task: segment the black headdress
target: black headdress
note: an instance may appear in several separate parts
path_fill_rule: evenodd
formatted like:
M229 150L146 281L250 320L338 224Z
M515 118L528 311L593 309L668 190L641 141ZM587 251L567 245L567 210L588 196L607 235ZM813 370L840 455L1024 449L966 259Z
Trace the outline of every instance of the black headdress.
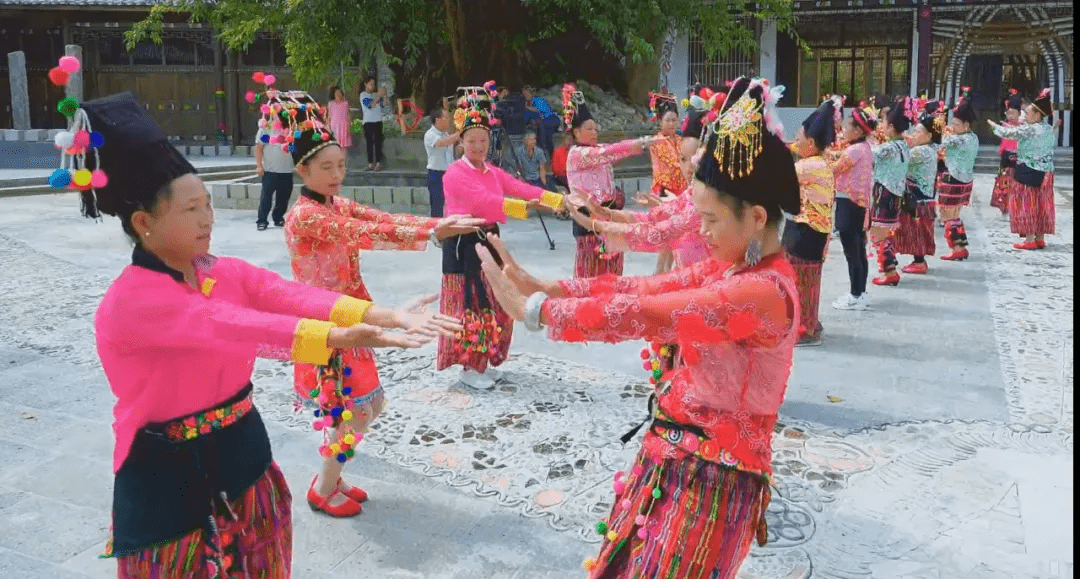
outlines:
M814 141L819 151L824 151L834 143L837 132L837 126L842 116L842 97L834 96L827 99L801 124L806 136Z
M1051 100L1049 88L1044 88L1039 94L1039 96L1032 102L1032 106L1043 115L1044 119L1052 123L1053 116L1053 106Z
M897 99L888 112L886 119L889 124L893 126L897 133L901 133L909 129L913 120L909 115L908 106L909 97L904 96Z
M956 105L953 109L953 116L962 121L972 124L977 121L977 116L975 111L970 102L970 87L962 87L960 96Z
M1023 106L1023 100L1016 88L1009 88L1009 94L1004 103L1006 110L1011 109L1021 111Z
M779 209L791 214L799 214L800 198L798 180L790 151L781 139L782 127L776 117L774 109L783 87L770 88L766 79L738 79L732 86L720 117L708 127L707 145L694 177L720 191L752 204L764 206L772 212Z
M71 131L77 136L81 132L93 132L89 143L78 157L82 162L81 170L72 165L72 185L82 191L82 207L84 215L96 219L100 213L117 216L129 216L137 210L148 210L152 208L160 190L178 177L197 171L174 146L168 142L167 137L129 91L82 103L74 114ZM80 173L87 173L86 177L93 175L93 183L88 177L83 185ZM106 170L108 178L103 178Z

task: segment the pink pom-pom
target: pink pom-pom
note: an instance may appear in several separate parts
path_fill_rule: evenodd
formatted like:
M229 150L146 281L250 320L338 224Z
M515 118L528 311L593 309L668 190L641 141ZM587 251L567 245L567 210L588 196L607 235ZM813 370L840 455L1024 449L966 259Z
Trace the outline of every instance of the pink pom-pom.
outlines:
M287 154L289 154L290 153L288 145L282 145L281 147L283 152Z
M349 399L345 401L344 405L346 409L350 409L350 410L355 407L355 403L353 399Z
M313 427L316 431L320 431L323 430L324 426L323 422L320 420L318 420L313 422Z
M272 128L277 131L281 131L283 130L283 126L281 122L279 121L274 121L272 125Z
M73 146L77 148L84 149L89 146L90 142L90 136L88 131L81 130L75 133L73 141Z
M358 432L354 434L357 443L358 443L362 441L364 437L364 433Z
M616 494L621 494L625 489L626 484L621 481L616 481L613 485L613 489Z
M264 79L264 83L268 86L272 85L276 82L276 78L274 75L270 74L269 75L265 75Z
M267 127L267 123L265 119L261 119L258 121L258 125L260 129L263 129Z
M59 68L65 72L71 74L79 71L81 67L81 64L77 57L69 56L64 56L59 59Z
M620 504L623 509L628 510L632 507L632 503L633 502L628 499L623 499Z
M250 103L254 104L256 95L254 91L248 91L245 95L245 100L249 103Z
M106 186L108 182L108 178L104 171L100 170L96 170L92 172L91 183L92 188L102 188Z
M625 475L626 474L622 471L618 471L614 476L614 480L618 481L624 479Z
M635 517L635 524L638 526L643 526L646 524L647 520L645 516L640 514Z
M652 369L651 362L650 362L646 361L648 362L643 363L643 369L647 371L653 370Z
M642 527L640 528L639 528L637 532L637 536L638 538L643 540L647 538L648 537L648 533L646 529L647 528Z
M637 465L633 468L632 472L635 477L640 477L644 474L644 470L642 466L641 465Z
M260 106L260 111L263 115L267 115L270 114L271 110L270 106L265 104L264 104Z
M328 401L328 397L324 394L319 394L317 398L317 402L321 405L325 405Z

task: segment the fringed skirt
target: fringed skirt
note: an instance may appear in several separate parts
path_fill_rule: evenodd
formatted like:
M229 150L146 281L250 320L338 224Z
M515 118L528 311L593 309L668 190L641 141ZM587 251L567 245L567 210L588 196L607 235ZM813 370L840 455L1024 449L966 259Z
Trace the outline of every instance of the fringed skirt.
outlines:
M1011 164L1007 162L1003 159L999 173L995 180L990 201L990 206L997 208L1003 213L1008 213L1009 208L1008 195L1014 185L1013 178L1015 167L1015 158Z
M342 359L342 367L350 369L350 373L343 378L343 385L352 389L351 396L355 398L369 394L379 387L380 383L373 351L369 348L341 349ZM294 389L300 402L310 400L309 392L318 386L318 377L317 368L314 364L300 363L294 363Z
M806 260L789 253L788 259L796 273L796 285L798 292L801 309L800 334L816 335L820 332L819 314L821 279L823 265L821 261Z
M458 364L481 373L485 372L489 364L495 368L506 360L512 338L514 322L497 302L486 280L486 276L481 273L488 300L494 313L495 322L500 329L485 353L463 347L461 339L440 336L438 345L437 370L442 370ZM464 274L443 274L440 296L440 313L459 319L466 317Z
M639 454L640 476L629 473L624 491L615 497L614 506L606 522L605 537L589 578L617 579L670 577L683 578L733 579L749 552L752 540L764 529L764 514L770 498L770 491L764 477L695 458L667 459L657 464ZM660 499L654 499L653 488L660 489Z
M936 214L935 201L917 203L915 218L905 212L901 212L899 220L899 226L895 232L895 249L896 253L907 255L934 256L936 251L935 236L935 226Z
M596 277L609 273L619 276L623 275L624 253L601 254L601 237L596 235L586 235L575 238L577 251L575 259L574 278L589 278Z
M892 193L879 183L875 182L872 195L873 201L870 218L872 226L888 229L895 229L899 223L900 203L901 197Z
M942 206L966 206L970 204L970 200L973 187L973 182L965 183L956 182L947 172L941 173L937 181L936 190L938 203Z
M1046 234L1054 234L1055 230L1056 213L1054 199L1054 178L1053 173L1046 173L1041 186L1037 187L1026 186L1014 180L1009 195L1009 208L1011 232L1022 236Z
M273 463L262 477L238 499L229 504L238 517L219 531L224 550L228 553L235 541L246 574L240 577L255 579L286 579L290 578L292 555L292 498L284 477L277 465ZM174 541L136 553L117 557L119 579L215 579L219 577L217 565L209 556L209 548L204 540L202 530L196 530Z

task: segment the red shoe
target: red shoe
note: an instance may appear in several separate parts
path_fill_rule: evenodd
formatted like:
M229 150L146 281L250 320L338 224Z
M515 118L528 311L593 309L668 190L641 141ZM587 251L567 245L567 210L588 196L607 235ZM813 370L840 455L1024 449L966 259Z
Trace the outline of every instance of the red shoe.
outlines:
M872 281L875 285L882 286L888 285L889 286L897 286L900 281L900 276L894 271L893 273L873 278Z
M314 511L320 511L336 518L352 517L361 514L362 508L359 503L349 498L340 505L332 505L328 502L336 495L346 496L335 489L328 497L322 497L315 491L314 487L317 477L316 477L309 488L306 498L309 506Z
M927 273L928 269L928 265L924 262L913 262L910 264L904 267L900 270L904 273L915 274L923 274Z
M343 480L339 478L338 483L338 492L340 492L357 503L362 503L368 500L368 494L361 488L354 486L350 486L348 490L344 491L340 490L343 484Z
M1035 242L1038 249L1043 249L1046 247L1046 243L1044 239L1043 241L1036 240Z
M1038 243L1034 241L1030 242L1026 242L1013 244L1014 249L1027 250L1032 250L1039 249Z
M969 257L969 251L965 248L961 248L955 249L949 254L941 257L942 260L951 261L961 261Z

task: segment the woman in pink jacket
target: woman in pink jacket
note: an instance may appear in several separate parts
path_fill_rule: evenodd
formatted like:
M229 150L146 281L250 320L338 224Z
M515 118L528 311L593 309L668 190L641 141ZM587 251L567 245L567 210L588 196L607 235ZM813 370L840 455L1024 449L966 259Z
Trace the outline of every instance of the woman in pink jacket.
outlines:
M484 243L488 234L497 233L508 216L525 220L529 208L543 206L553 210L562 209L563 196L520 181L485 161L490 141L490 125L495 122L492 115L494 107L489 94L480 90L470 90L459 99L453 116L456 128L462 137L464 156L450 165L443 177L446 215L467 215L485 222L476 233L451 236L441 242L443 255L440 312L464 321L465 331L453 338L439 338L437 368L441 370L460 364L463 368L461 383L474 388L491 389L503 376L495 368L506 360L512 336L513 323L493 299L481 270L475 247L478 242Z
M128 92L84 103L75 116L75 130L95 131L97 144L87 154L93 167L109 171L107 184L99 175L81 195L86 216L115 215L135 244L131 263L106 291L95 317L96 349L116 400L112 537L106 555L117 558L120 579L256 576L268 579L286 579L290 576L292 539L290 491L272 456L266 429L252 401L250 378L256 356L326 365L335 348L386 346L417 347L435 334L461 327L445 317L394 311L340 294L289 281L239 259L208 254L214 217L209 194L193 169ZM408 328L421 336L384 334L375 326Z

